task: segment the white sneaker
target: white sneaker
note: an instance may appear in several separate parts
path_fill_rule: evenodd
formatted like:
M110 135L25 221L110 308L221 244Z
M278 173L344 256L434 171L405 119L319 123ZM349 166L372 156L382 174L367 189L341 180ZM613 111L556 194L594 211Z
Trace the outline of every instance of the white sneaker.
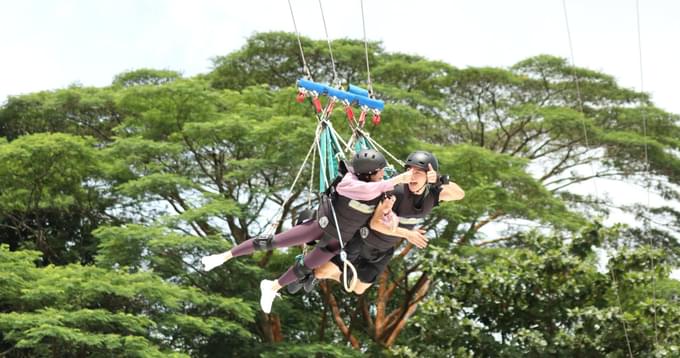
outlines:
M209 271L221 265L228 260L228 256L229 252L221 253L203 257L201 259L205 271Z
M261 281L260 285L261 293L260 304L263 311L268 314L271 312L271 307L273 302L275 298L280 296L274 288L275 281L265 279Z

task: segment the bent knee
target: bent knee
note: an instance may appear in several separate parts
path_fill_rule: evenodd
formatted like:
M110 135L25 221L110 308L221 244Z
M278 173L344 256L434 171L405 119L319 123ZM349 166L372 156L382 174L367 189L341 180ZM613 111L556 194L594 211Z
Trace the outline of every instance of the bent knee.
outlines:
M353 291L354 293L358 295L362 295L372 284L368 283L365 283L360 281L356 286Z

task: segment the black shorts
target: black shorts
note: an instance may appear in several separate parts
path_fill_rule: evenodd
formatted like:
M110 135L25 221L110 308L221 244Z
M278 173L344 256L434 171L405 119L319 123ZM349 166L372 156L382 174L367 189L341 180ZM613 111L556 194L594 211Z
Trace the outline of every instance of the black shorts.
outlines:
M379 275L386 269L389 262L392 258L394 253L394 247L387 250L380 250L372 248L365 244L364 239L355 236L345 247L345 251L348 259L354 266L357 272L358 278L365 283L374 283ZM342 272L344 265L339 255L335 255L331 260Z

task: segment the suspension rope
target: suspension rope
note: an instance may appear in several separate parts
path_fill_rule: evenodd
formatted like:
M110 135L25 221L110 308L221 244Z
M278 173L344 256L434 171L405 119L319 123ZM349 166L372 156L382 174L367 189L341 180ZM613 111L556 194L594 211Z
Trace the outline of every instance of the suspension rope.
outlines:
M562 0L564 16L568 38L571 60L571 64L574 71L573 76L576 88L578 101L582 117L581 120L585 143L586 151L590 153L590 146L585 123L585 115L578 76L575 71L576 67L574 57L574 53L566 3L566 0ZM632 358L633 356L628 333L627 325L625 319L622 314L621 321L624 329L624 333L629 355ZM610 270L618 305L619 310L623 310L622 309L618 285L614 274L612 270ZM599 196L596 181L593 179L593 184L595 191L596 202ZM592 161L590 161L591 172L594 177L596 176L594 166Z
M335 209L331 203L331 213L333 214L333 218L338 236L338 240L340 243L340 259L342 259L343 265L343 285L346 292L352 292L357 284L357 270L347 258L347 254L345 251L345 245L342 241L342 236L340 233L340 225L338 225L338 219L335 213ZM322 175L326 176L327 173L326 162L323 157L324 154L319 142L315 140L315 144L319 146L319 167ZM323 121L319 122L319 126L326 125L328 126L325 128L330 128L331 134L335 134L330 123L323 119ZM349 269L354 273L352 281L348 284L347 281L347 269ZM330 184L330 181L326 182Z
M365 54L367 73L367 89L370 97L373 97L373 90L371 78L370 73L369 59L368 52L368 45L366 33L365 17L364 12L363 0L361 0L361 11L362 17L363 33L365 48Z
M297 27L293 11L292 5L290 0L288 0L288 3L295 31L297 36L297 40L303 65L303 69L308 78L311 80L313 79L305 58L303 48L302 46L300 34Z
M357 131L373 145L381 151L386 154L390 157L401 166L404 166L404 162L399 159L387 150L370 136L370 134L359 128L357 128Z
M308 196L307 207L311 209L311 204L312 196L313 188L312 190L314 175L315 163L317 146L314 144L312 144L313 149L314 153L312 155L312 162L310 174L310 178L308 186Z
M317 138L308 151L306 156L296 175L295 179L291 185L288 190L288 194L285 200L281 204L274 217L277 218L270 226L269 230L264 232L267 233L274 234L281 218L283 212L283 208L290 199L293 193L293 189L298 181L305 166L317 143L319 135L319 131L317 126L317 131L316 138Z
M318 2L320 7L321 15L323 21L324 29L329 50L331 61L333 74L333 78L331 82L332 86L336 85L339 79L337 74L335 62L330 39L328 33L327 26L322 5L322 1L320 0Z
M582 95L580 89L580 84L579 79L575 71L574 71L573 76L577 93L578 103L580 111L583 116L581 119L582 129L583 131L585 144L587 152L591 151L589 139L584 118L585 114L583 103ZM574 70L575 70L576 67L571 34L566 4L566 0L562 0L568 39L569 46L570 52L571 64ZM597 184L595 180L593 180L593 184L595 192L595 198L599 197L598 189ZM590 161L591 173L596 178L596 172L592 161Z
M351 142L347 141L347 143L335 130L331 125L332 130L335 135L335 137L342 146L344 146L346 151L349 153L351 153L351 149L352 149L349 143ZM338 155L344 155L341 151Z
M645 174L647 178L647 207L649 210L650 204L650 175L648 154L647 133L647 120L645 106L641 97L640 102L640 108L643 126L644 159L645 161ZM652 276L652 288L653 310L655 347L658 346L658 330L657 315L656 292L656 269L655 264L654 253L653 251L651 256ZM643 60L642 55L641 28L640 17L639 0L636 0L637 37L638 41L639 61L640 83L640 92L644 93ZM654 251L656 248L654 241L650 235L649 242L650 246Z
M313 169L317 150L319 155L320 175L324 180L326 185L330 184L333 178L330 178L330 169L326 165L324 149L329 150L327 146L336 147L341 150L340 142L347 148L350 148L335 131L329 119L336 101L332 98L323 110L317 114L318 123L315 135L315 139L289 191L288 196L279 209L281 213L284 205L289 200L292 194L292 189L295 185L310 156L314 152L312 163L312 172L309 183L308 206L311 206L311 190L314 174ZM358 276L355 267L347 258L334 207L330 205L340 244L340 256L343 262L343 286L347 292L352 292L358 283ZM318 0L330 54L333 73L332 85L339 85L339 79L337 73L336 66L321 0ZM300 36L295 19L291 1L287 0L296 34L304 71L308 78L313 79L305 58ZM367 71L369 97L373 94L368 57L368 46L366 38L363 4L363 0L361 4ZM335 159L344 158L344 152L340 151L335 154ZM352 271L353 275L351 282L347 280L348 269ZM321 134L324 129L328 131L323 137L324 144L322 149ZM274 232L278 224L279 218L272 226Z

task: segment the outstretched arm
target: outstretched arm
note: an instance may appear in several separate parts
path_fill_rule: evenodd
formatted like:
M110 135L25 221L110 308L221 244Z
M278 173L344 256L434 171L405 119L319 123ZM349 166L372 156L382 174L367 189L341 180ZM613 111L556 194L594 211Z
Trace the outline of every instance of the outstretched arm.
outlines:
M366 182L359 180L353 173L347 173L337 186L337 192L341 195L356 200L370 200L387 191L393 190L395 185L401 183L408 183L411 179L411 172L405 172L394 177L388 180L383 180L376 182Z
M438 185L441 190L439 193L439 201L454 201L463 199L465 195L464 191L457 184L452 182L448 182L448 176L439 177L437 172L433 168L431 164L428 164L428 168L427 177L428 183ZM439 184L441 179L446 179L446 181L441 181L445 184Z
M440 192L439 197L440 201L455 201L460 200L464 198L465 194L462 188L455 183L452 182L447 184L443 184L441 187L442 191Z

